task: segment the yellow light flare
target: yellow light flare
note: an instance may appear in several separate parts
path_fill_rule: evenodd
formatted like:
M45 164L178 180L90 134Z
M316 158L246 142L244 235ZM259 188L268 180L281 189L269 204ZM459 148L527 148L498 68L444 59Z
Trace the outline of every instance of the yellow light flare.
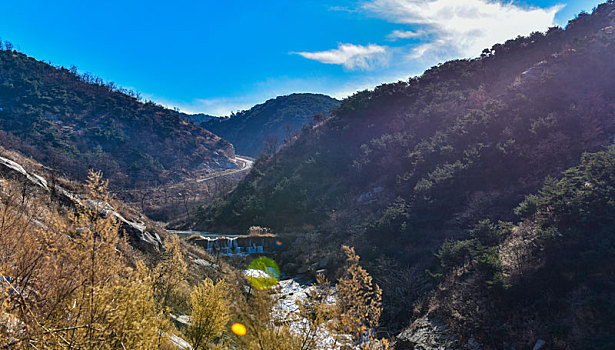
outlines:
M243 324L239 323L234 323L231 327L232 332L236 334L236 335L243 336L247 333L247 329L246 328Z

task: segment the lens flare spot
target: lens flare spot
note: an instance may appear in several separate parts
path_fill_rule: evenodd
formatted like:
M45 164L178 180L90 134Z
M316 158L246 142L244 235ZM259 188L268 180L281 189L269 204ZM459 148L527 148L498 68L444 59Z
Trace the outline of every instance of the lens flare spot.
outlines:
M280 276L280 271L276 262L270 258L264 257L260 257L253 260L250 264L246 273L248 279L254 288L261 290L270 289L278 283Z
M246 327L243 324L239 323L234 323L231 327L232 332L239 336L243 336L246 335L247 331Z
M278 247L282 247L283 243L279 240L278 239L275 243L276 246Z

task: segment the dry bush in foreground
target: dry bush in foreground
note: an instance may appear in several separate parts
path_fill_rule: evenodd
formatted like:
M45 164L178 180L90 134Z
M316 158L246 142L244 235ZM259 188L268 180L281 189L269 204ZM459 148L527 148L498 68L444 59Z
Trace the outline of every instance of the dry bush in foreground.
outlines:
M17 182L3 188L0 206L0 268L1 314L3 319L12 320L0 328L0 348L18 348L151 349L165 346L165 339L158 338L159 330L167 330L169 326L155 300L153 278L150 270L140 261L130 262L122 252L129 250L126 241L121 237L116 219L110 215L102 215L108 201L107 186L100 173L90 173L87 200L93 205L80 207L75 213L50 212L50 206L34 196L24 197Z

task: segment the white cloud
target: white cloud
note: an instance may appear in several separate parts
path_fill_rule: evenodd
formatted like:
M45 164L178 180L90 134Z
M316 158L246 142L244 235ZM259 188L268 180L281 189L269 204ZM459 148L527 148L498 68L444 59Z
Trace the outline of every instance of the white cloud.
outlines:
M313 52L298 52L294 53L309 59L318 61L322 63L340 65L349 70L370 70L387 64L387 47L371 44L366 46L340 43L337 49L332 49L327 51Z
M394 31L390 33L387 37L389 40L394 41L398 39L407 39L414 38L422 36L421 32L410 31L394 30Z
M285 76L267 79L253 84L240 95L196 100L164 104L179 107L188 112L202 112L218 115L227 115L232 111L249 108L270 98L294 92L320 92L339 98L344 98L359 90L370 89L382 83L406 79L443 60L459 57L476 57L485 48L534 31L544 31L555 23L555 16L562 6L546 8L525 7L503 0L356 0L362 3L361 9L389 22L399 24L401 28L392 32L382 40L417 39L397 45L382 46L374 44L364 46L341 42L336 49L317 52L293 52L306 58L327 64L341 65L347 70L362 70L360 74L347 75L342 80L327 76L295 78Z
M432 39L413 49L410 58L416 58L430 53L438 57L445 53L449 57L460 55L467 57L477 56L485 48L491 47L493 44L517 37L519 35L527 35L534 31L544 31L549 27L555 25L554 18L563 5L554 6L549 8L527 7L522 7L511 2L502 3L497 1L479 0L371 0L363 4L364 9L390 22L409 25L418 26Z

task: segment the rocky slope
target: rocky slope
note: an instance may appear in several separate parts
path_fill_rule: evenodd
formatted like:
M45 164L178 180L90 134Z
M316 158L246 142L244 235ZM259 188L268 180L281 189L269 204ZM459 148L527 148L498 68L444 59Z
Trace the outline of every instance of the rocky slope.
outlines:
M48 173L40 164L22 157L13 152L0 149L0 179L5 186L8 181L18 183L22 188L22 193L38 200L48 203L50 207L64 208L61 211L79 210L80 207L101 208L102 215L115 217L120 226L121 231L126 234L132 246L146 252L154 252L162 249L162 238L168 235L166 231L148 220L139 213L117 202L98 203L88 200L80 194L85 191L80 185L63 179L59 179ZM37 173L37 169L53 179L49 181ZM14 158L21 162L25 163L30 170L26 170L23 165L9 158Z

